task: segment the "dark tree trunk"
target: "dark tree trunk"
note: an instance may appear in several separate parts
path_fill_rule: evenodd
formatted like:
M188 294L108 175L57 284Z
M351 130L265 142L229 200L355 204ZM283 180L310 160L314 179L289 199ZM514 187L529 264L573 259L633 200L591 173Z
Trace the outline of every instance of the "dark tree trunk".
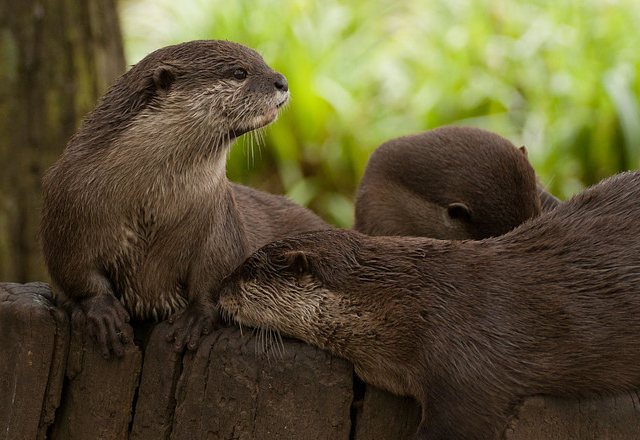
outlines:
M0 280L24 282L47 278L37 234L41 194L41 178L46 169L55 161L78 126L82 117L94 107L97 99L117 76L124 72L125 66L120 29L117 17L115 0L0 0Z

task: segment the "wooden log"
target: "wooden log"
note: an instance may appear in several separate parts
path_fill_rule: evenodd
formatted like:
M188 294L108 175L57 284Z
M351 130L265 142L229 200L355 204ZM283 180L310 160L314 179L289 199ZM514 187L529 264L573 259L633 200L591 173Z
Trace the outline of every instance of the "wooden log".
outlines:
M204 339L197 353L185 355L184 369L177 387L175 416L171 438L176 439L274 439L350 439L350 409L353 397L353 374L351 365L346 361L298 341L285 339L282 352L274 345L268 355L262 352L261 338L245 333L243 338L238 328L225 328Z
M544 396L536 396L528 398L516 409L513 419L505 432L504 439L509 440L531 440L546 439L569 440L575 439L586 440L637 440L640 435L640 401L636 391L613 396L591 399L569 399Z
M142 359L141 351L134 344L127 344L124 357L120 359L113 356L107 360L102 358L97 345L86 333L84 323L74 318L72 322L71 342L66 372L67 380L63 393L62 402L57 415L50 438L52 440L80 439L85 440L127 440L133 407L134 396L138 385Z
M175 393L178 380L182 371L182 355L175 352L170 344L165 341L165 337L170 327L169 323L163 322L155 326L145 350L144 362L130 440L168 440L171 432L175 407ZM193 398L200 398L198 395Z
M53 306L50 288L44 283L17 284L11 283L0 283L0 363L0 440L25 439L45 439L48 427L53 422L55 411L59 404L63 381L69 341L69 326L66 314Z
M123 359L102 360L94 341L87 339L82 323L73 320L70 333L67 314L54 306L49 288L45 283L16 284L0 282L0 440L27 439L131 439L139 440L182 439L296 439L300 438L374 440L410 438L420 421L420 406L410 398L395 396L369 385L354 398L353 371L349 362L297 341L284 339L284 353L279 353L277 346L235 328L225 328L205 338L197 352L178 356L164 340L168 325L162 322L153 331L145 352L145 366L138 395L134 422L130 424L141 365L141 352L130 343ZM616 396L582 400L537 396L525 399L517 408L502 438L509 440L530 440L543 438L592 440L599 439L627 440L636 439L640 430L640 398L636 392L627 392ZM355 414L355 426L350 426Z

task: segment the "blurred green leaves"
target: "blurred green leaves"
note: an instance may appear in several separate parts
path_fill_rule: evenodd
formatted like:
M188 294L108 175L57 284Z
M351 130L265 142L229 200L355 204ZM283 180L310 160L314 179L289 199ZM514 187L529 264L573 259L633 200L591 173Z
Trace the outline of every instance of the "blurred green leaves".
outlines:
M518 145L527 145L530 157L543 182L562 199L617 171L638 167L640 148L640 122L638 70L640 66L640 3L634 0L512 1L433 0L429 1L354 0L347 2L332 0L225 0L119 0L129 63L134 63L158 47L192 39L215 38L234 40L257 49L269 64L288 78L293 100L278 121L265 130L263 146L257 152L256 137L245 136L230 152L227 175L233 180L273 192L283 192L296 201L310 207L335 225L349 227L353 218L352 197L370 152L386 139L447 124L473 125L495 131Z

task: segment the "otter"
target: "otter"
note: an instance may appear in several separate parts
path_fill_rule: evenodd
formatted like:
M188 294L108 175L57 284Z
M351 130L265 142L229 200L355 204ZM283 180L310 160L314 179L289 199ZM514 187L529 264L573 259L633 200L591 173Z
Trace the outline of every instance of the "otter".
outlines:
M119 78L87 116L59 159L44 176L41 233L44 255L58 303L87 322L89 332L97 341L104 357L124 355L124 345L133 339L129 318L161 320L167 318L174 324L167 338L179 352L185 345L194 350L202 333L209 333L219 321L215 299L220 280L254 250L271 241L293 234L330 227L314 214L288 200L229 182L225 173L227 152L238 136L276 121L280 109L290 99L286 77L270 68L256 51L232 41L202 40L165 47L152 52Z
M244 325L274 330L310 343L352 361L359 376L365 381L397 394L413 396L423 407L418 439L491 439L504 429L511 410L520 399L528 395L588 396L619 392L640 386L640 171L615 175L503 235L482 240L451 241L417 237L373 237L345 229L313 233L272 243L257 251L223 281L219 301L223 314Z
M519 149L506 139L494 133L477 128L458 126L446 126L424 132L392 139L379 146L370 157L356 195L354 229L369 235L388 235L421 236L444 239L480 239L503 234L544 210L551 210L560 202L538 182L524 146Z

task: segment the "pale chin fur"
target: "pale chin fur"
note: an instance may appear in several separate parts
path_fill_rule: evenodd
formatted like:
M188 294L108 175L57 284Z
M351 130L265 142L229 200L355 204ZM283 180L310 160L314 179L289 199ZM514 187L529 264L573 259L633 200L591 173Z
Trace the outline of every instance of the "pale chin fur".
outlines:
M250 327L261 327L256 323L251 321L240 316L241 315L240 311L241 307L240 306L235 299L222 296L219 299L219 309L224 318L237 324Z
M284 94L286 96L282 97L278 96L277 101L274 106L270 108L263 114L255 117L247 124L252 130L263 127L272 123L277 120L281 109L283 109L289 102L290 92L287 91L277 94L280 95Z

